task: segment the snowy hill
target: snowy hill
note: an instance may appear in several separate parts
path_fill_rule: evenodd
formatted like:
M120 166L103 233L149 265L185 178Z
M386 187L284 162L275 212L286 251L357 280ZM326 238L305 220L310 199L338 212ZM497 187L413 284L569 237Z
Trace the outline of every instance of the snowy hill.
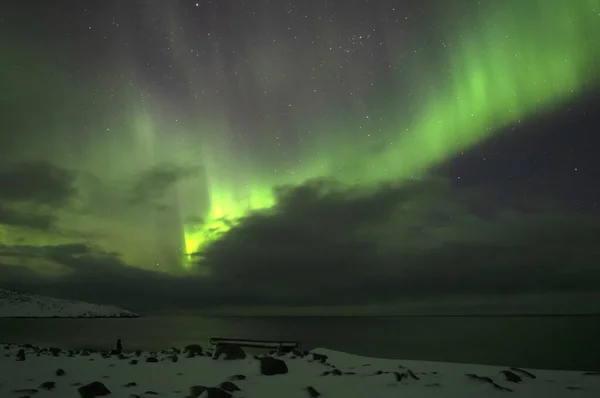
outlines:
M4 290L0 289L0 317L38 317L42 318L55 317L79 317L83 318L104 317L137 317L138 315L128 311L115 307L94 304L83 302L66 300L40 296L23 292Z

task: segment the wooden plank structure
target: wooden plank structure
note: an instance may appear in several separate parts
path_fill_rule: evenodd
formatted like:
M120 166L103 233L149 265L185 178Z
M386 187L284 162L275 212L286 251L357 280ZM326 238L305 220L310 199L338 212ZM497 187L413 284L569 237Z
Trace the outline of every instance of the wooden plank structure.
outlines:
M288 341L266 340L239 339L225 338L219 338L213 337L208 340L210 344L216 347L220 345L233 345L241 347L255 348L272 349L282 352L290 352L295 349L299 349L301 344L297 341Z

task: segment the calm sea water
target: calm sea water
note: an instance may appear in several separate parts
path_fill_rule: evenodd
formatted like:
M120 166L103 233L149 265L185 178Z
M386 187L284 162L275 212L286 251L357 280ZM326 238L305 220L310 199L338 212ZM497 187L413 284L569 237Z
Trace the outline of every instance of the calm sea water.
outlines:
M369 356L407 359L504 365L551 369L600 370L600 317L568 317L168 317L150 317L130 319L0 319L0 341L57 346L67 348L112 348L117 338L121 338L126 349L158 350L174 346L182 346L193 342L204 343L211 337L298 340L305 349L324 347Z

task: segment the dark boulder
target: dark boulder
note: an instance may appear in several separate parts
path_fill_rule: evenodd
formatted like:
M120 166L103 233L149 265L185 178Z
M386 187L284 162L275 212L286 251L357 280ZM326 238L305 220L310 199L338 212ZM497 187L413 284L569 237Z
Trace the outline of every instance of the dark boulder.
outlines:
M104 384L98 381L90 383L79 388L78 391L81 398L92 398L109 395L111 392Z
M508 382L517 383L521 382L522 380L522 378L516 374L508 370L504 370L500 372Z
M203 354L203 350L201 346L197 344L192 344L190 345L189 345L184 348L184 352L188 354L190 356L196 356L196 355L200 356Z
M236 345L226 344L219 344L215 349L215 353L213 357L214 359L235 360L240 360L246 358L246 354L244 350L240 347Z
M206 398L230 398L233 396L229 392L217 387L207 387L197 385L190 387L190 393L189 398L197 398L204 393Z
M269 357L264 357L260 359L260 370L262 375L272 376L273 375L284 374L288 373L288 368L286 364L283 360L277 358Z
M56 383L53 381L49 381L42 383L40 386L40 388L48 391L54 390L56 387Z
M237 385L230 381L225 381L219 385L219 388L228 392L232 393L236 391L241 391L241 390Z
M328 358L326 355L314 353L310 353L312 354L312 360L319 362L324 363L326 362Z

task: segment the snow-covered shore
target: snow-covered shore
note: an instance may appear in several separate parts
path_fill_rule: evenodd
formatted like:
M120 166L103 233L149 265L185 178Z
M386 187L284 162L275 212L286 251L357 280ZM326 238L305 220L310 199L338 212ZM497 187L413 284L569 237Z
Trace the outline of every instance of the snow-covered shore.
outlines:
M120 317L137 317L138 315L132 312L116 307L100 305L85 302L66 300L41 296L29 293L14 291L0 289L0 317L15 318L97 318Z
M348 397L428 397L460 398L499 396L526 397L600 397L600 372L551 371L490 366L381 359L364 357L323 349L301 352L254 356L232 348L226 350L215 360L208 349L195 345L181 350L173 348L159 352L117 352L67 351L57 349L5 344L0 344L0 397L34 396L46 398L95 397L110 391L109 397L197 397L220 398L240 397L251 398L285 397L289 398Z

